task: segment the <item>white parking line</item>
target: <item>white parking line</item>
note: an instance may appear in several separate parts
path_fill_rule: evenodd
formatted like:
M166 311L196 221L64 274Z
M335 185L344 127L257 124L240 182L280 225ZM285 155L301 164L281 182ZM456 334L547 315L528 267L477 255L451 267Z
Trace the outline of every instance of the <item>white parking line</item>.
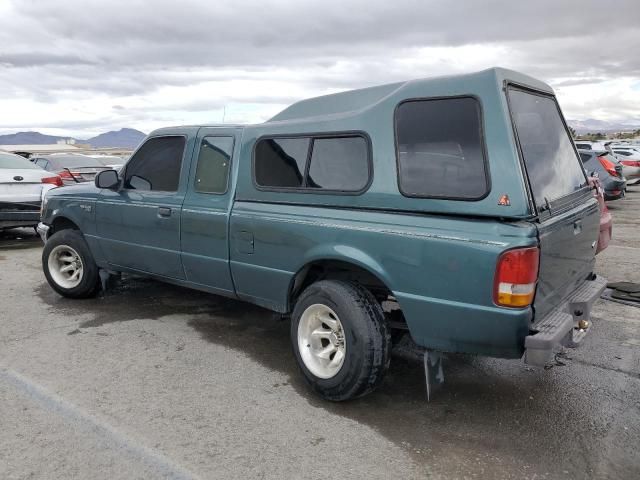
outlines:
M160 476L167 478L179 480L195 480L199 477L160 453L145 446L117 430L113 427L45 389L31 380L14 371L0 366L0 380L14 387L18 392L34 401L47 411L58 415L70 424L92 432L99 437L101 441L105 442L118 451L125 452L135 459L157 471Z

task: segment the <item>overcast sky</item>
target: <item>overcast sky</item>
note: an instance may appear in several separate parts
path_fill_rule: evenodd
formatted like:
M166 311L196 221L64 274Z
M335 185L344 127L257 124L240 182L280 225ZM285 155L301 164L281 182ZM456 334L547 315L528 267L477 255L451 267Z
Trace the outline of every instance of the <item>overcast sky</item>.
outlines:
M567 118L581 120L589 118L640 125L640 0L578 1L449 0L321 1L287 0L0 0L0 134L26 130L85 137L110 129L133 127L147 132L161 126L190 123L257 122L265 120L294 101L321 94L401 80L470 71L499 66L521 70L553 85Z

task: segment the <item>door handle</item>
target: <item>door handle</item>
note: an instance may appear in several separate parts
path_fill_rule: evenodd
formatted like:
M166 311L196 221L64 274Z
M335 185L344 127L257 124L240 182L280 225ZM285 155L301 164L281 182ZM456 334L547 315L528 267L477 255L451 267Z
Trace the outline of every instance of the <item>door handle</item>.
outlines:
M161 217L170 217L171 215L171 208L163 207L159 207L158 210L158 215Z

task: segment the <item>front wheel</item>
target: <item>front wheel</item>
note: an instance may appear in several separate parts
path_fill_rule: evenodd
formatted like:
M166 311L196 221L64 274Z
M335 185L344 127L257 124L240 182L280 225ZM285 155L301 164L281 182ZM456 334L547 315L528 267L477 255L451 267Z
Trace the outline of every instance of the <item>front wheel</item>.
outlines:
M370 392L380 384L389 365L391 343L382 308L370 292L356 283L328 280L323 280L308 287L298 299L291 319L291 337L295 356L304 377L314 391L326 399L334 401L342 401L362 396Z
M71 298L85 298L93 296L97 293L100 283L99 279L98 268L82 234L76 230L66 229L53 234L48 240L43 250L42 259L43 270L46 278L51 287L60 295Z

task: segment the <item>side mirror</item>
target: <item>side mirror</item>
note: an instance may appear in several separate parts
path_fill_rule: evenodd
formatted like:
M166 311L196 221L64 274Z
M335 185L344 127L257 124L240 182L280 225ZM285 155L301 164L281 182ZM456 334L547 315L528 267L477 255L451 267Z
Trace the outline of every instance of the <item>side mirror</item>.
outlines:
M106 170L97 174L95 178L95 184L97 188L104 189L114 189L118 187L120 182L119 180L118 173L114 170Z

